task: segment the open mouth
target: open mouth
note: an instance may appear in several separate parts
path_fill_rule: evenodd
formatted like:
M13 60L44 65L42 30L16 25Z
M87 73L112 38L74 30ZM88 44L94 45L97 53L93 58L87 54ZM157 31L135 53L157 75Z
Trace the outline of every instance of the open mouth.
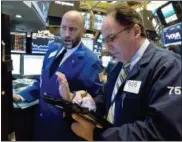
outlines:
M64 43L68 44L72 43L72 40L64 40Z
M117 52L113 53L110 53L111 56L114 56L119 53Z
M64 42L64 44L67 49L72 48L73 44L73 42L74 41L70 40L65 39Z

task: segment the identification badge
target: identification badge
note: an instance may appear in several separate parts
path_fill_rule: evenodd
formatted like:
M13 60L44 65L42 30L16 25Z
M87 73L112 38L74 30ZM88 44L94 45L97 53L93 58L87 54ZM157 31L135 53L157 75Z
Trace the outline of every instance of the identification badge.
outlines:
M49 58L50 58L56 55L57 51L55 51L51 53L48 57Z
M124 91L132 93L138 94L140 89L141 83L141 81L127 80L124 87Z

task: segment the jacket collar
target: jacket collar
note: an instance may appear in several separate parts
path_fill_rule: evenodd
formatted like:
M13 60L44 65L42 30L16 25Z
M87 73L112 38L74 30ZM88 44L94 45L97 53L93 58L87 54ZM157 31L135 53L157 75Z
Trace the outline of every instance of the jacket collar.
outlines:
M77 48L75 52L74 50L74 52L71 56L73 55L79 57L77 58L82 59L83 58L85 54L84 49L85 48L82 42L80 42L78 47L75 48ZM64 47L62 43L61 45L59 45L56 55L56 58L57 56L61 50L63 50Z
M127 77L127 79L131 78L132 77L140 72L140 67L144 66L148 64L149 64L149 63L151 59L155 53L156 48L154 44L150 43L143 55L137 64L136 64Z

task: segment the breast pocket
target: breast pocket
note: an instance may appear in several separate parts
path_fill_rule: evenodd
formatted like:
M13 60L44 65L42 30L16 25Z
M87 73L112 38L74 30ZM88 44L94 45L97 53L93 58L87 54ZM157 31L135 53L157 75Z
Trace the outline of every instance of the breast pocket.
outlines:
M123 98L121 104L124 111L124 114L127 121L128 119L128 121L136 119L136 118L141 116L141 102L140 104L141 100L139 94L136 94L125 92L123 96Z

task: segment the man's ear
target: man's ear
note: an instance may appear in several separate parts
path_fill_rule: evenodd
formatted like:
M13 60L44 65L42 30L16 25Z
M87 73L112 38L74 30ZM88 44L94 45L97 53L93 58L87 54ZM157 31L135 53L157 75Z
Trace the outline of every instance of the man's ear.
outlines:
M137 24L135 24L133 28L134 28L134 35L137 39L138 38L141 36L141 27Z

